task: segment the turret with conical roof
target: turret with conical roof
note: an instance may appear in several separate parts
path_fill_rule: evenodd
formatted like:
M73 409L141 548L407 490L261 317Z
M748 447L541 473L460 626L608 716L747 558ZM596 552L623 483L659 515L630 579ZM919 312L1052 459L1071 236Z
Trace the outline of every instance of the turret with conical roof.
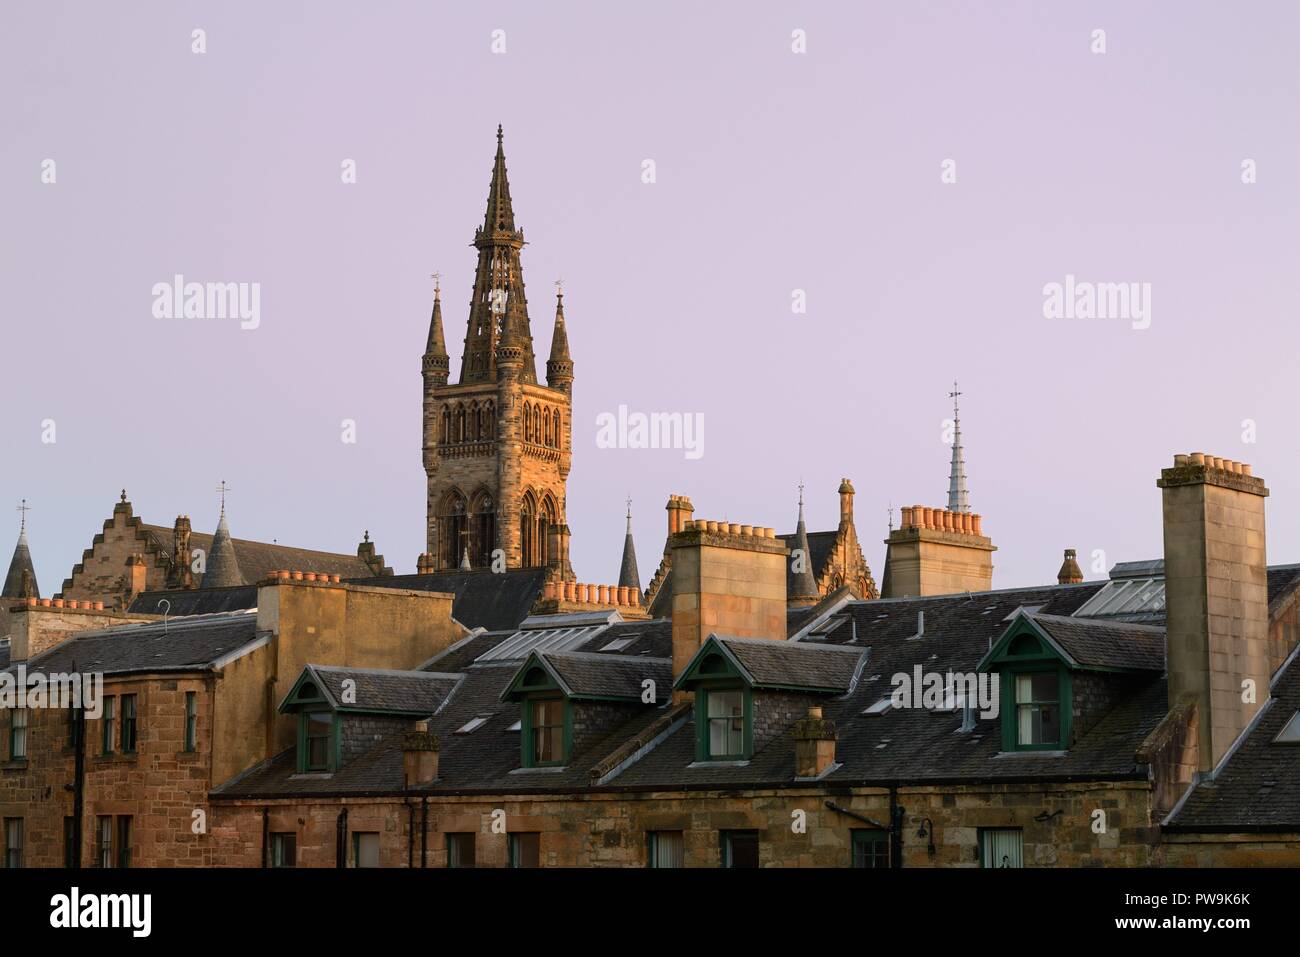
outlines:
M427 384L441 386L447 383L449 376L449 357L446 347L440 298L440 285L439 278L435 273L435 295L426 350L422 358L422 372L426 379Z
M553 388L570 393L573 379L574 366L570 353L564 314L562 286L557 282L556 313L550 355L547 364L547 385Z
M218 525L214 534L206 561L205 570L202 582L204 588L239 586L246 583L240 570L238 561L230 535L225 512L225 490L223 482L221 510Z
M804 515L803 488L802 483L799 488L798 522L795 537L794 549L790 557L793 575L787 597L788 604L814 604L820 597L814 574Z
M36 598L40 597L33 563L25 530L25 516L28 509L24 499L18 508L22 516L20 524L20 532L4 583L3 588L0 592L0 597L22 599L32 597Z
M637 564L633 537L631 511L630 512L631 500L627 501L627 524L618 584L621 587L628 587L635 588L640 594L640 579Z

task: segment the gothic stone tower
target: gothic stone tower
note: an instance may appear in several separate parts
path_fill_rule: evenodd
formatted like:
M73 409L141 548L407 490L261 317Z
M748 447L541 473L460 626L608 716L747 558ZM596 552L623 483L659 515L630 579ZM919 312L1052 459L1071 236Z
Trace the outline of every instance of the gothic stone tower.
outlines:
M573 579L568 559L569 531L566 522L566 483L571 461L571 394L573 374L560 292L545 386L538 382L520 258L525 236L515 225L500 128L484 223L474 233L478 259L458 383L449 384L450 366L443 329L440 290L436 290L428 342L423 359L423 463L427 478L427 552L420 559L420 570L490 567L494 550L501 548L507 568L546 566L552 578Z

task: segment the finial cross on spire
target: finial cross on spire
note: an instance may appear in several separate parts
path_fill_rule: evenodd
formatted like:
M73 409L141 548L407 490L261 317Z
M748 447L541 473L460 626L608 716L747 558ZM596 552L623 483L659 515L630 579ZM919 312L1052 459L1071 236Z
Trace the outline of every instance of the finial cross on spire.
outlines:
M954 380L953 387L953 391L949 393L949 397L953 399L954 409L954 418L958 417L958 405L957 398L964 393L958 391L958 384L956 380Z
M563 278L559 278L553 282L557 291L557 297L562 298L563 294L563 285L565 281Z
M16 507L16 510L20 512L21 517L20 522L20 532L25 531L25 523L26 513L32 509L26 505L26 501L25 498L20 501L20 505Z
M221 497L221 513L224 515L226 500L226 493L231 490L223 478L217 488Z

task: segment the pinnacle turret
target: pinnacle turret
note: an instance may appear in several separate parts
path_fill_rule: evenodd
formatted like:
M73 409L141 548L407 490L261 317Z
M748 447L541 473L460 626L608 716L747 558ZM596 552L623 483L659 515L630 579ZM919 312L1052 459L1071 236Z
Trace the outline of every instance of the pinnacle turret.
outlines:
M231 538L225 513L224 500L226 488L222 482L222 505L218 524L212 540L201 585L206 588L238 586L246 584L241 571Z
M641 588L639 573L637 565L633 537L631 513L631 502L630 497L627 502L627 523L624 546L618 583L619 587L628 587L635 588L639 594Z
M572 381L574 367L570 354L563 305L563 292L561 283L557 280L557 290L556 313L550 355L547 364L547 383L549 387L568 391Z
M804 515L803 488L802 483L799 488L798 522L795 537L795 547L790 557L793 574L787 600L792 602L814 600L820 597L812 567L812 560L808 540Z
M4 598L17 598L40 597L33 564L25 529L25 516L28 509L24 499L18 508L21 514L20 532L0 595Z
M425 376L433 378L434 385L446 385L449 375L449 357L446 347L440 298L440 286L439 277L435 273L435 296L425 354L422 359L422 371Z

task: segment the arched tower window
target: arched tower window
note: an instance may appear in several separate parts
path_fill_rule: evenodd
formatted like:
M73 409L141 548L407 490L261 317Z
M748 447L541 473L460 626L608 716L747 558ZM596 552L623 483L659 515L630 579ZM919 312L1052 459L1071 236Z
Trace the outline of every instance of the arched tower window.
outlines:
M458 404L456 414L455 442L461 442L465 441L466 435L466 411L463 404Z
M549 412L543 413L543 424L544 444L549 447L553 445L552 438L552 422Z
M450 408L444 404L442 409L441 422L441 436L440 440L442 444L446 444L450 443L451 425L451 415Z
M536 566L536 535L537 509L531 494L526 494L520 512L521 550L521 566L526 567Z
M553 499L548 495L543 501L538 511L537 528L537 565L542 566L546 565L549 558L549 530L551 525L556 523L557 511Z
M524 437L525 442L532 442L532 429L531 404L526 402L523 411Z
M457 568L464 550L468 546L469 526L465 497L457 490L452 489L445 494L439 509L438 518L439 568Z
M494 404L490 401L485 404L484 410L485 428L484 437L488 439L496 439Z
M479 492L474 498L471 517L472 529L472 543L470 549L471 563L476 567L484 567L490 565L492 552L496 546L496 523L495 504L490 494L484 490Z
M558 449L563 447L562 439L561 416L558 409L553 412L553 425L554 447Z

